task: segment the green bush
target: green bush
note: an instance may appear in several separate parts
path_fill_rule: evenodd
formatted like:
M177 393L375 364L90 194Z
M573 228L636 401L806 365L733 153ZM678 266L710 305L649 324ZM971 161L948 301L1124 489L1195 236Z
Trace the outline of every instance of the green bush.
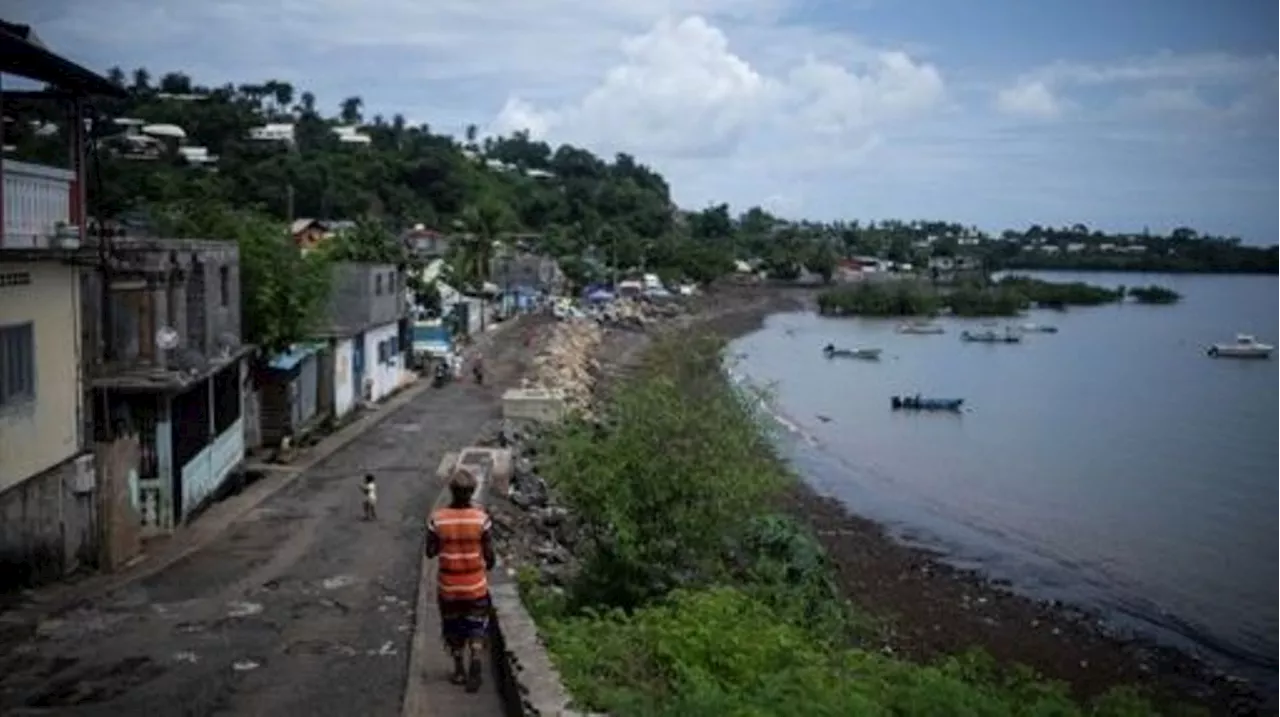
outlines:
M1124 298L1124 290L1114 290L1082 282L1052 282L1025 276L1012 275L1006 277L999 281L997 286L1001 289L1021 294L1027 302L1044 306L1090 306L1113 303Z
M1182 297L1178 292L1158 285L1151 285L1144 287L1134 287L1128 290L1128 295L1140 303L1149 304L1170 304L1177 303Z
M961 287L952 292L944 299L954 315L965 317L1000 316L1014 316L1027 307L1027 300L1020 293L1000 288L985 288Z
M1151 714L1151 706L1130 692L1115 692L1088 709L1074 703L1061 685L1040 681L1025 672L1009 677L980 657L951 658L935 665L917 665L867 650L830 648L759 601L734 588L723 587L696 591L676 591L668 600L627 615L619 611L570 618L545 625L544 633L568 687L584 709L606 710L615 717L644 716L699 717L789 715L793 717L843 717L849 715L939 716L944 717L1019 715L1069 716L1082 715L1134 716Z
M817 298L820 313L833 316L859 315L877 317L926 316L936 314L943 306L940 296L934 289L903 280L878 282L867 281L834 287L820 293Z
M1027 305L1027 298L1018 292L1001 288L967 284L948 291L908 281L866 282L835 287L820 293L817 298L820 313L832 316L902 317L935 315L945 308L959 316L1014 316Z
M571 423L549 441L546 478L578 513L586 540L583 570L570 591L575 605L606 605L629 609L682 585L701 584L723 575L726 544L755 515L762 514L770 497L785 484L786 477L747 402L730 388L719 371L722 342L710 339L687 339L656 344L638 377L619 389L607 412L608 429L601 431L583 422Z

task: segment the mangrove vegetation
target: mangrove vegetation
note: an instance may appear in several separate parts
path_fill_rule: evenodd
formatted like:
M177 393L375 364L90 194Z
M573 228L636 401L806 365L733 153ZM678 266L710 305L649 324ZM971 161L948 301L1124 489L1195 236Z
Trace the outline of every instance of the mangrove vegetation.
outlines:
M1120 301L1126 296L1123 289L1113 290L1081 282L1059 283L1022 276L1008 276L998 281L963 283L953 287L937 287L921 282L905 280L871 281L856 282L833 287L823 291L816 297L820 313L832 316L900 317L937 315L944 312L963 317L1008 317L1030 308L1065 308L1069 306L1091 306Z
M1128 295L1138 303L1151 304L1173 304L1181 300L1181 294L1171 289L1157 285L1150 285L1143 287L1133 287L1128 290Z

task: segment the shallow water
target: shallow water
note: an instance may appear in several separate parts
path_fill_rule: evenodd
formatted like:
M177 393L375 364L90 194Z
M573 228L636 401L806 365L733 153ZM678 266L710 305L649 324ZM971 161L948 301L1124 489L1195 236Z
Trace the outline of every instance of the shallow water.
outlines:
M1273 688L1277 663L1277 555L1278 389L1276 361L1213 360L1204 347L1246 331L1275 344L1278 281L1275 277L1045 275L1111 285L1159 283L1180 290L1185 300L1176 306L1117 305L1060 312L1038 311L1016 322L1052 323L1058 334L1031 334L1019 345L965 344L958 335L980 321L942 320L946 335L898 335L895 321L828 319L805 313L775 315L759 331L735 342L730 351L740 356L735 370L753 382L771 385L777 411L801 440L786 442L798 469L822 491L843 499L854 511L883 521L909 540L945 550L955 562L1012 582L1016 588L1101 610L1115 622L1200 653ZM966 398L966 412L957 415L889 411L891 394ZM873 346L885 349L880 362L822 358L820 350L828 341L842 347Z

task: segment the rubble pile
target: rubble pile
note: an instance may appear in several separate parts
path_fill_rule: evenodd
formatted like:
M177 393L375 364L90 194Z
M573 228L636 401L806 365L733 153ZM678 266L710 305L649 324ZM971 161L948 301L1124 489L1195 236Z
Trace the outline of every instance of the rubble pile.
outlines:
M572 411L587 411L592 397L592 390L598 370L598 364L595 356L602 339L602 329L596 322L581 320L567 320L554 325L544 348L535 358L531 377L526 382L526 388L539 388L562 392L568 408Z
M599 323L609 327L642 330L655 321L676 316L682 312L682 306L674 302L662 302L638 301L624 298L619 299L600 309L596 317Z
M529 566L536 570L540 583L564 587L572 575L575 566L574 549L578 542L578 527L570 511L557 503L545 480L538 474L537 425L504 421L491 440L484 442L509 448L513 457L512 473L507 494L490 502L489 509L494 528L494 538L502 561L509 566Z

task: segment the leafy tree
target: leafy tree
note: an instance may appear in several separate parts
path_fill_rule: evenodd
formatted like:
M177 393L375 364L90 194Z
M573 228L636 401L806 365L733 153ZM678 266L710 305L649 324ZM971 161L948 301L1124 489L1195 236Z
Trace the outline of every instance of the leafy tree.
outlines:
M345 99L341 104L340 118L343 123L348 125L360 123L362 119L361 111L363 104L362 98L353 96Z

